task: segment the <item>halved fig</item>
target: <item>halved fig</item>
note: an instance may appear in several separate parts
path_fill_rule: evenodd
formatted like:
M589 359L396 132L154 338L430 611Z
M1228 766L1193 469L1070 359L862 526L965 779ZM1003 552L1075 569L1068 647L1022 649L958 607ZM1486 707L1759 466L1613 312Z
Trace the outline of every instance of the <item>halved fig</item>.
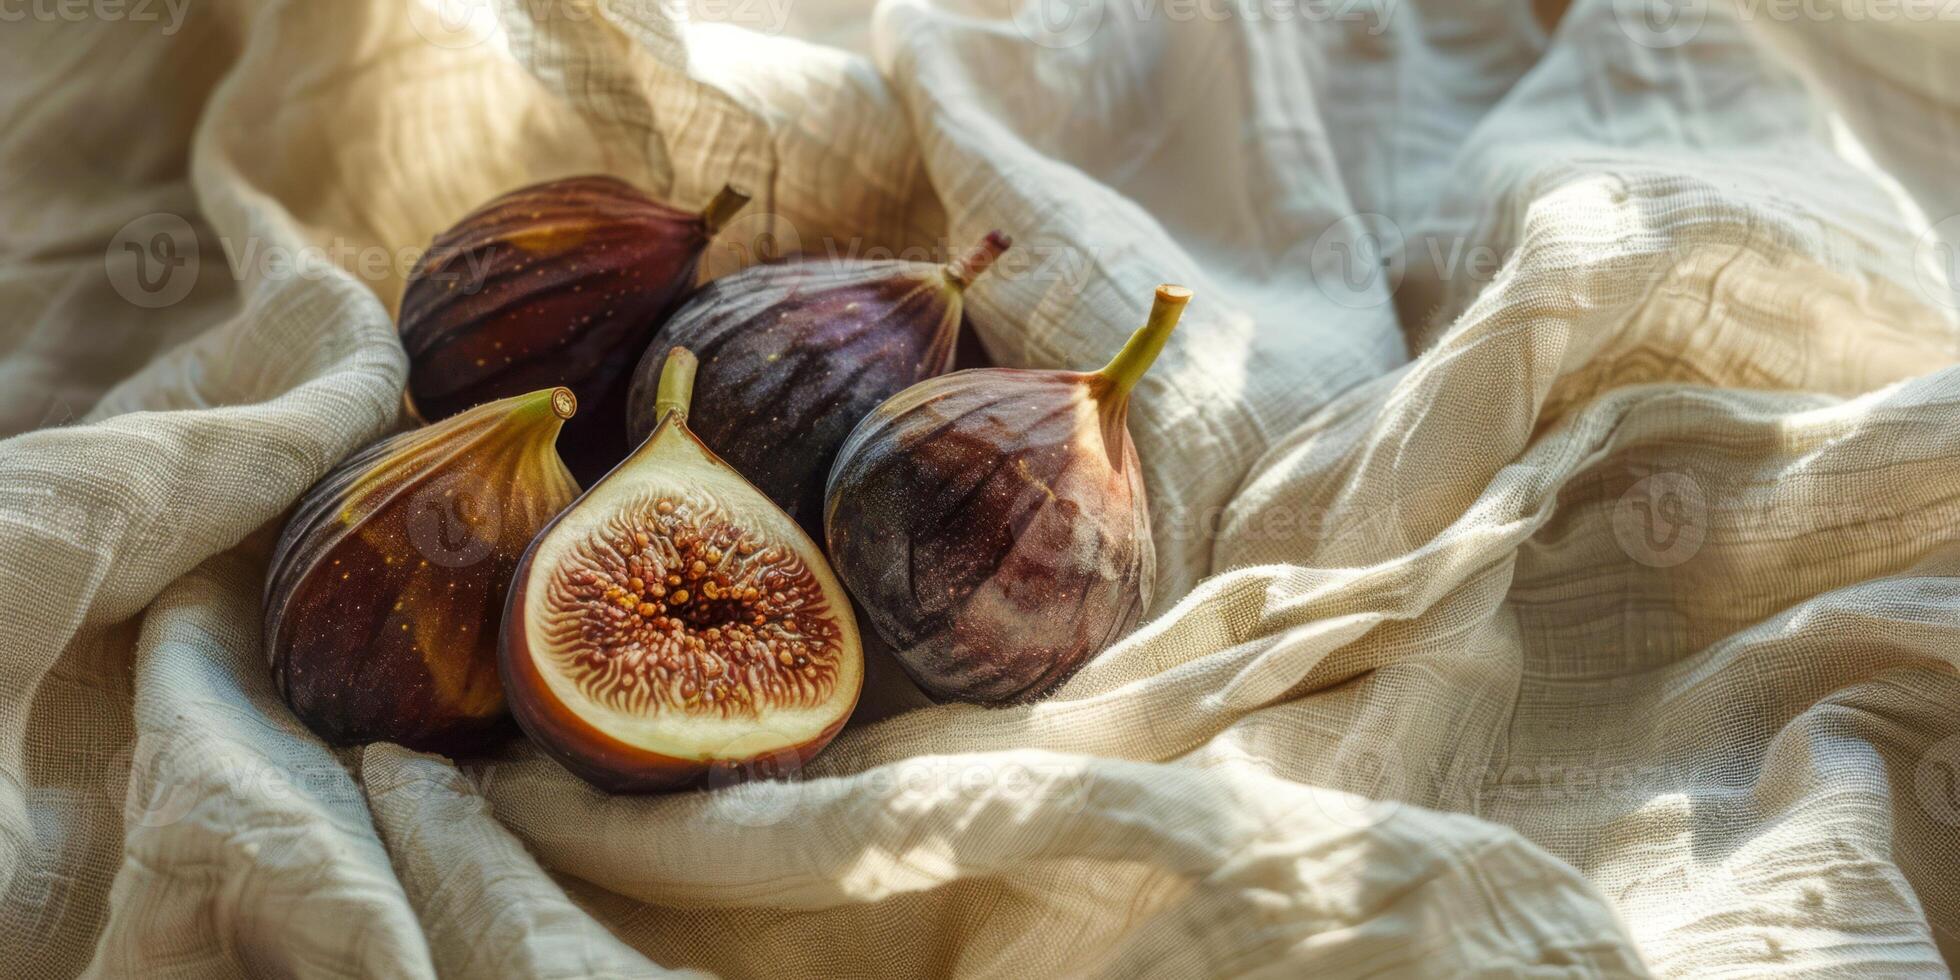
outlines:
M383 439L339 464L308 492L285 527L270 566L266 587L264 636L276 686L299 718L320 737L337 746L387 739L415 749L460 753L480 750L509 725L498 675L496 637L512 572L534 535L579 493L554 448L554 439L577 408L572 391L556 387L486 404L440 422Z
M714 772L793 771L831 740L852 713L863 683L863 652L849 600L819 550L799 526L695 437L687 422L697 361L684 347L670 353L658 387L658 427L625 461L565 510L533 543L517 568L505 614L499 663L515 717L536 742L573 772L604 789L617 792L651 791L698 783Z

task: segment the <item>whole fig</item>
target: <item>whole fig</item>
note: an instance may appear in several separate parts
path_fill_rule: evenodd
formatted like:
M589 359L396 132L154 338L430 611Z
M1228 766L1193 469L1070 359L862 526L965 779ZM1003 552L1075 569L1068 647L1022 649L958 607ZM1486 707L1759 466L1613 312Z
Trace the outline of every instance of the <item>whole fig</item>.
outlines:
M1190 296L1188 289L1159 286L1148 321L1106 367L1094 373L1005 369L972 369L921 382L882 404L857 426L840 452L829 480L825 523L832 564L870 623L923 690L937 698L995 704L1029 700L1044 695L1135 626L1153 592L1155 559L1140 463L1126 424L1130 391L1161 351Z
M865 675L861 646L850 603L815 543L786 515L700 442L689 430L696 360L678 348L667 359L656 397L661 424L633 454L562 513L531 544L515 574L502 629L500 663L514 714L526 733L570 770L607 791L651 791L699 782L715 774L794 771L836 735L856 705Z
M558 387L485 404L437 423L382 440L340 463L307 493L284 528L271 563L265 594L265 637L275 685L300 719L328 742L341 746L385 739L425 751L466 752L480 748L508 721L496 663L497 629L512 570L533 536L575 497L578 488L553 448L555 437L577 408L572 391Z
M699 215L658 203L623 181L607 176L583 176L533 185L497 197L437 237L412 272L401 303L399 331L410 362L410 405L423 419L437 420L485 402L551 386L571 387L587 409L567 427L560 448L576 477L587 483L602 475L631 449L621 421L633 362L673 306L693 288L699 259L716 230L748 201L746 193L725 187Z
M701 361L695 433L814 535L820 535L824 482L837 450L860 419L885 399L916 382L950 371L963 320L963 290L1009 247L1009 239L995 231L965 255L945 265L899 260L804 260L753 266L708 284L669 319L641 360L629 401L629 432L643 438L657 423L653 402L659 373L669 351L681 346L694 351Z

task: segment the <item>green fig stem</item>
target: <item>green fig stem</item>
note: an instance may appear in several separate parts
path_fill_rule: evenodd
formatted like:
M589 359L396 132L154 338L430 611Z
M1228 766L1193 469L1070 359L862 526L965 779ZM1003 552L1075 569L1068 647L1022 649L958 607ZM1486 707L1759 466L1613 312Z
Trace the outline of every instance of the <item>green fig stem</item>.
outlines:
M1012 239L997 230L990 232L975 246L943 267L944 277L957 289L963 289L979 276L987 271L1012 244Z
M1145 324L1135 331L1123 348L1098 374L1108 392L1114 394L1116 400L1123 400L1151 367L1170 337L1192 295L1188 288L1164 283L1157 288L1153 304Z
M750 193L729 183L722 188L703 210L702 219L710 236L716 235L723 226L746 206L751 199Z
M685 347L676 347L669 353L661 374L656 392L655 419L663 421L671 414L678 413L680 419L684 421L690 405L698 364L696 357Z
M536 421L551 420L554 432L557 426L574 417L578 407L576 396L570 388L560 386L533 391L510 399L509 417L514 421L521 420L526 424Z

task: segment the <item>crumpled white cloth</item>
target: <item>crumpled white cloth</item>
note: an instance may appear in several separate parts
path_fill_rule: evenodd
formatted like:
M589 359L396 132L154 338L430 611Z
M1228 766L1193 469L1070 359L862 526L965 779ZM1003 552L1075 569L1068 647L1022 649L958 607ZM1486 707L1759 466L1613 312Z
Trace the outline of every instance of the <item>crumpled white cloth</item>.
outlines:
M1960 350L1951 280L1960 239L1960 29L1926 5L1693 3L1657 12L1638 2L1264 4L1097 0L886 0L866 32L853 0L659 3L236 1L92 6L80 21L31 6L0 31L0 223L0 850L0 960L20 976L1194 975L1940 974L1960 953ZM932 708L877 659L863 715L800 779L641 799L599 795L524 744L463 765L382 745L336 754L299 727L274 694L258 641L269 538L289 504L336 460L394 425L405 370L390 316L416 249L475 203L526 181L608 171L692 207L729 179L764 191L708 259L717 274L783 244L829 254L940 254L1000 227L1019 244L969 295L983 346L1004 365L1096 367L1139 320L1156 282L1187 283L1197 299L1133 406L1162 569L1151 621L1038 706Z

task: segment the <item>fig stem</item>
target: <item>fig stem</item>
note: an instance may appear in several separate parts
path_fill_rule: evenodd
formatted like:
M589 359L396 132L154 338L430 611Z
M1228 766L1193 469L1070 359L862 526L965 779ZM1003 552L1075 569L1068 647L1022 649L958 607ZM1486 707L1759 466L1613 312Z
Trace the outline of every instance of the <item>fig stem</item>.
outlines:
M569 388L560 386L552 389L549 398L550 409L560 420L569 420L575 416L577 411L577 400L573 391Z
M669 353L661 374L656 392L655 419L663 422L671 413L678 413L681 420L685 420L690 404L698 365L698 361L691 351L683 347L676 347Z
M1135 331L1123 348L1098 374L1109 390L1120 399L1125 398L1152 365L1169 339L1192 295L1190 290L1180 285L1164 284L1157 288L1152 306L1145 324Z
M1012 240L997 229L989 232L979 243L962 255L943 266L943 273L948 281L957 289L963 289L992 266L1002 253L1011 246Z
M732 184L728 184L722 188L703 210L702 217L708 234L712 237L731 219L744 208L751 199L750 193Z
M570 388L562 386L537 389L512 398L512 418L538 422L551 421L556 432L556 426L574 417L578 406L576 396ZM426 423L417 417L420 424Z

